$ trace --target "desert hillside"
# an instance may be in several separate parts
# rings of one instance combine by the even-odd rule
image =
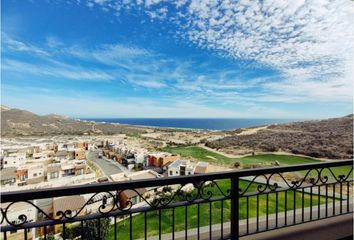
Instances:
[[[83,121],[69,118],[54,114],[40,116],[25,110],[13,109],[5,106],[1,106],[1,136],[5,137],[20,136],[60,135],[61,134],[69,135],[98,134],[111,134],[145,132],[142,128],[140,128],[123,124],[97,123],[90,121]]]
[[[280,151],[297,154],[301,154],[313,157],[335,159],[347,159],[353,157],[353,114],[343,117],[324,120],[299,122],[288,124],[272,125],[250,134],[242,134],[242,129],[227,132],[232,135],[218,140],[206,142],[206,146],[213,148],[226,153],[235,154],[245,154],[255,152],[276,152]]]

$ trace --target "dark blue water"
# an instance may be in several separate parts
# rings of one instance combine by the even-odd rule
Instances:
[[[226,130],[238,128],[243,128],[259,126],[271,124],[276,124],[293,122],[299,120],[291,119],[194,119],[172,118],[114,118],[91,118],[83,120],[91,120],[99,122],[103,122],[120,123],[133,125],[148,126],[161,127],[184,128],[200,129],[217,130]]]

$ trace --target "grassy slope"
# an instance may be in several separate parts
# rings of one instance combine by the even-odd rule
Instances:
[[[132,219],[133,233],[133,239],[142,238],[144,237],[144,214],[134,216]],[[158,234],[158,211],[151,211],[147,213],[147,228],[148,236],[152,236]],[[162,233],[168,233],[172,231],[172,209],[166,209],[161,211],[161,224]],[[179,207],[175,209],[175,231],[181,231],[185,229],[185,207]],[[198,209],[197,205],[192,205],[188,207],[188,217],[187,224],[189,229],[197,227],[198,215]],[[129,217],[127,219],[117,224],[118,239],[129,239],[129,233],[130,229],[129,224]],[[209,225],[209,215],[210,217],[209,203],[200,205],[200,226],[204,226]],[[221,222],[221,202],[213,202],[211,207],[212,219],[212,224],[217,224]],[[223,222],[230,222],[230,201],[226,200],[223,205]],[[249,202],[249,217],[256,217],[256,197],[250,197]],[[259,214],[261,216],[266,214],[266,195],[260,195]],[[246,199],[241,197],[239,206],[240,212],[240,219],[246,219]],[[290,191],[287,194],[287,209],[290,210],[294,208],[294,192]],[[275,212],[275,193],[269,193],[269,212],[270,214]],[[285,207],[285,193],[279,193],[278,210],[280,212],[284,211]],[[230,186],[229,181],[225,180],[219,182],[220,188],[225,192]],[[301,193],[296,193],[296,208],[302,208]],[[305,207],[310,205],[310,195],[305,193],[304,198]],[[322,203],[326,202],[324,198],[313,197],[313,205],[318,204],[318,200]],[[114,228],[111,226],[108,239],[114,239]],[[220,194],[219,190],[214,186],[211,190],[215,196],[221,195]],[[257,185],[254,185],[249,188],[248,192],[255,192]],[[249,184],[245,181],[241,181],[240,184],[243,189]]]

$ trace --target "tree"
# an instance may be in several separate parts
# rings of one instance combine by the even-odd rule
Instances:
[[[110,223],[110,219],[108,218],[102,218],[100,219],[88,220],[84,222],[83,227],[81,230],[81,225],[77,224],[73,224],[69,227],[67,227],[66,232],[66,239],[77,239],[82,236],[81,240],[82,239],[102,240],[106,239],[108,232]]]

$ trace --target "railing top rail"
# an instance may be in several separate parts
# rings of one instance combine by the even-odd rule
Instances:
[[[341,160],[339,161],[315,163],[289,166],[272,167],[253,169],[235,170],[229,171],[194,175],[170,177],[166,178],[148,179],[137,180],[117,182],[99,183],[83,185],[59,187],[55,188],[40,189],[30,190],[5,192],[1,193],[1,203],[22,201],[48,198],[66,196],[112,191],[119,190],[142,188],[178,184],[182,184],[194,182],[225,179],[250,176],[256,176],[266,174],[289,172],[314,169],[320,169],[332,167],[346,166],[353,165],[353,160]]]

